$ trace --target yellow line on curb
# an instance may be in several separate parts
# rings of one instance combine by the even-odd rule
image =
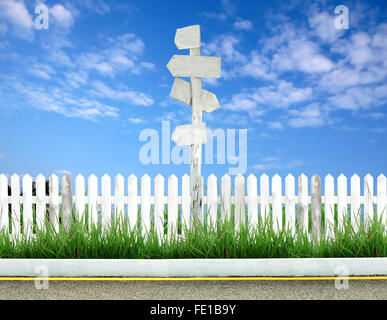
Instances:
[[[253,281],[251,280],[264,281],[274,280],[276,281],[280,280],[284,281],[288,281],[317,280],[334,280],[338,279],[343,280],[387,280],[387,276],[369,276],[337,277],[331,276],[326,277],[209,277],[187,278],[156,278],[136,277],[132,278],[116,277],[88,277],[84,278],[80,277],[50,277],[46,278],[42,277],[0,277],[0,281],[29,281],[36,280],[63,281]]]

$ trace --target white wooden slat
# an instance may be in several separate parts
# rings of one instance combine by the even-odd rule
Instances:
[[[299,212],[299,217],[298,221],[299,225],[299,231],[302,232],[308,232],[308,222],[309,224],[308,212],[309,208],[308,203],[308,179],[306,175],[305,174],[301,174],[298,178],[298,188],[299,200],[298,204]]]
[[[315,174],[315,175],[312,176],[311,183],[311,210],[312,216],[311,214],[312,224],[312,234],[315,239],[319,240],[321,235],[321,205],[322,201],[321,192],[321,180],[319,176]]]
[[[72,207],[73,203],[71,185],[71,180],[70,176],[66,174],[62,178],[62,222],[65,229],[68,233],[70,230],[70,224],[72,220]]]
[[[269,196],[270,198],[269,191],[269,178],[267,174],[262,174],[260,178],[260,193],[261,201],[260,205],[261,217],[263,222],[267,222],[269,218],[270,214],[270,201]]]
[[[55,230],[58,231],[59,229],[59,181],[58,177],[54,174],[52,174],[49,178],[49,220]]]
[[[236,176],[235,181],[235,226],[237,230],[239,229],[240,225],[244,225],[245,223],[245,177],[240,174]]]
[[[114,203],[115,201],[114,208],[114,217],[115,221],[121,225],[122,225],[125,220],[125,209],[124,188],[124,178],[121,174],[117,174],[115,178],[115,184]]]
[[[137,198],[138,194],[138,180],[136,176],[132,174],[128,177],[128,200],[127,198],[128,204],[128,219],[130,231],[131,230],[137,229],[138,206],[138,202]]]
[[[364,225],[367,230],[367,225],[373,220],[374,216],[373,192],[373,182],[374,184],[373,177],[369,174],[367,174],[364,178]]]
[[[386,225],[387,221],[387,202],[386,181],[386,177],[382,174],[380,174],[377,179],[377,216],[380,221]]]
[[[212,174],[208,177],[207,182],[207,221],[208,225],[212,225],[215,231],[216,229],[217,222],[218,202],[218,196],[217,179],[215,175]]]
[[[348,200],[347,179],[342,173],[338,178],[337,183],[337,194],[338,194],[337,198],[337,202],[338,228],[342,228],[344,221],[345,218],[347,218],[348,212]]]
[[[28,237],[32,236],[33,228],[33,217],[32,196],[32,178],[30,175],[26,174],[27,175],[24,175],[22,180],[23,188],[23,234],[24,234]]]
[[[334,179],[332,175],[328,174],[325,178],[324,189],[325,187],[324,194],[325,197],[324,202],[325,224],[325,234],[327,238],[332,238],[334,234],[334,210],[335,206],[334,193]]]
[[[82,175],[78,174],[76,178],[75,183],[75,215],[78,221],[85,221],[85,216],[84,218],[85,212],[85,205],[86,201],[85,196],[85,179]]]
[[[9,225],[8,206],[8,179],[6,175],[4,174],[0,174],[0,230],[9,230]]]
[[[158,174],[155,179],[154,192],[155,196],[154,205],[154,214],[155,230],[160,240],[164,239],[164,223],[165,219],[164,214],[165,208],[164,193],[165,195],[164,188],[164,178],[162,175]]]
[[[18,175],[14,173],[11,177],[11,212],[12,230],[12,234],[17,237],[20,235],[21,218],[20,209],[20,179]]]
[[[281,177],[277,174],[275,174],[272,179],[272,212],[273,226],[273,230],[278,233],[282,228],[282,182]]]
[[[351,178],[351,193],[350,202],[351,208],[350,212],[351,216],[351,224],[355,232],[357,232],[358,231],[361,224],[361,212],[360,191],[360,177],[356,174],[354,174]]]
[[[257,190],[257,179],[255,175],[251,174],[250,174],[247,179],[247,186],[248,208],[248,219],[249,225],[253,228],[257,227],[258,221],[258,203],[257,199],[258,195]]]
[[[177,235],[178,223],[178,180],[176,176],[175,175],[171,175],[168,179],[168,200],[167,198],[168,204],[168,237],[171,238],[176,236]]]
[[[190,178],[188,174],[184,174],[183,178],[182,179],[182,196],[181,200],[182,218],[182,222],[185,226],[186,228],[190,228],[191,219],[190,218]],[[184,228],[181,230],[184,231]]]
[[[167,68],[174,77],[186,77],[209,78],[219,78],[221,71],[221,57],[204,56],[200,56],[174,55],[167,64]]]
[[[295,207],[296,202],[295,197],[295,179],[293,175],[289,174],[286,176],[285,183],[285,228],[290,231],[292,235],[295,235],[295,220],[296,216]]]
[[[145,174],[141,179],[141,228],[142,236],[145,237],[150,231],[150,221],[151,199],[151,179],[149,175]]]
[[[44,228],[45,220],[46,222],[46,202],[45,198],[46,194],[46,188],[45,177],[41,174],[39,174],[36,178],[36,218],[37,228],[41,230]]]
[[[91,174],[88,179],[88,221],[90,229],[92,225],[96,226],[98,223],[98,179],[96,175],[95,174]]]
[[[221,179],[221,220],[224,221],[225,219],[229,221],[231,216],[231,177],[227,174],[225,174]]]
[[[201,43],[200,32],[200,25],[194,25],[186,27],[177,29],[176,32],[174,41],[178,49],[187,49],[200,47]]]
[[[111,179],[109,175],[106,174],[102,177],[101,182],[101,189],[102,193],[101,202],[102,216],[101,221],[103,229],[104,228],[109,228],[111,225],[112,208],[111,189]]]

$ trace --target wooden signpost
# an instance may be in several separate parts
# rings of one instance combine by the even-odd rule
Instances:
[[[212,112],[220,107],[218,100],[214,94],[202,89],[201,78],[219,78],[221,71],[221,57],[212,57],[200,56],[200,50],[201,42],[199,25],[195,25],[188,27],[177,29],[174,41],[178,49],[190,49],[190,56],[178,55],[174,55],[168,63],[167,67],[172,76],[176,76],[170,96],[179,101],[192,106],[192,124],[177,127],[173,133],[172,138],[177,145],[191,145],[191,151],[190,173],[191,179],[191,211],[194,219],[202,219],[203,207],[203,203],[202,194],[203,188],[201,176],[201,145],[206,143],[206,127],[202,120],[202,110],[208,112]],[[190,77],[191,83],[185,81],[176,77]]]

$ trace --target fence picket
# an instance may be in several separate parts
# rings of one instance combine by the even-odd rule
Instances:
[[[260,176],[260,195],[261,199],[260,210],[260,214],[263,221],[267,220],[270,214],[270,209],[269,202],[270,204],[269,197],[269,179],[268,175],[264,174]]]
[[[66,174],[62,178],[62,211],[63,225],[66,231],[69,232],[72,215],[72,197],[71,184],[71,180],[70,176]]]
[[[212,174],[208,177],[207,184],[207,221],[208,225],[212,225],[212,226],[216,231],[218,205],[217,178]]]
[[[0,178],[0,231],[4,229],[5,230],[9,230],[8,206],[8,179],[6,175],[1,173]]]
[[[356,174],[354,174],[351,178],[351,196],[350,200],[351,210],[351,224],[355,232],[357,232],[358,231],[361,224],[361,214],[360,193],[360,177]]]
[[[141,179],[141,228],[142,236],[146,236],[147,233],[150,232],[150,222],[151,200],[151,180],[149,175],[145,174]]]
[[[53,227],[55,231],[59,231],[59,223],[58,225],[59,217],[59,182],[58,177],[54,174],[52,174],[49,178],[49,220]]]
[[[33,230],[33,223],[32,190],[32,178],[30,175],[26,174],[27,175],[24,175],[22,180],[23,196],[23,234],[24,234],[28,237],[32,236]]]
[[[305,174],[301,174],[298,178],[298,183],[299,203],[298,201],[299,207],[299,220],[298,218],[299,230],[300,232],[305,231],[303,232],[308,232],[308,208],[309,210],[308,202],[309,204],[308,197],[308,179],[306,175]]]
[[[109,228],[111,225],[112,208],[111,191],[111,177],[106,174],[102,177],[101,182],[102,199],[101,203],[102,215],[101,219],[102,227],[105,228]]]
[[[164,193],[164,178],[162,175],[158,174],[155,179],[154,192],[155,196],[154,207],[154,222],[155,230],[158,236],[159,240],[162,240],[164,236],[164,212],[165,208]]]
[[[230,220],[231,214],[231,177],[227,174],[225,174],[221,179],[221,219],[223,222],[226,218],[226,220]]]
[[[175,175],[171,175],[168,179],[168,236],[169,238],[173,237],[177,235],[178,223],[178,180],[176,176]]]
[[[191,219],[190,216],[190,178],[188,174],[184,174],[182,178],[182,196],[181,201],[182,217],[182,221],[184,224],[186,228],[190,228]],[[183,228],[182,233],[184,230]]]
[[[46,188],[45,177],[41,174],[39,174],[36,178],[36,221],[37,227],[38,229],[42,229],[46,220],[46,202],[45,198],[46,194]]]
[[[367,224],[371,221],[373,220],[374,214],[373,193],[373,177],[369,174],[367,174],[364,178],[364,225],[367,230]]]
[[[328,239],[329,238],[333,237],[335,224],[334,223],[334,212],[335,204],[334,206],[335,201],[334,196],[334,179],[332,175],[328,174],[325,178],[324,189],[325,187],[324,193],[325,199],[324,204],[325,222],[324,220],[325,235]]]
[[[258,219],[258,215],[257,186],[257,179],[255,175],[251,174],[250,174],[247,179],[247,185],[248,207],[248,219],[249,225],[253,228],[257,227]]]
[[[132,174],[131,174],[128,179],[128,200],[127,198],[128,204],[128,218],[129,226],[130,230],[136,230],[137,228],[138,206],[138,180],[136,176]]]
[[[117,174],[115,178],[115,182],[114,205],[114,218],[116,222],[123,223],[125,218],[125,212],[124,191],[124,178],[121,174]]]
[[[235,181],[235,225],[237,229],[238,230],[240,226],[245,224],[245,177],[240,174],[236,176]]]
[[[315,238],[319,240],[321,235],[321,205],[322,201],[321,194],[321,180],[319,176],[317,175],[313,175],[311,181],[311,206],[312,218],[312,234]]]
[[[380,174],[377,179],[377,216],[380,221],[385,224],[387,223],[387,203],[386,182],[386,177],[382,174]]]
[[[78,221],[82,221],[82,217],[84,222],[85,207],[85,202],[86,204],[85,197],[85,179],[82,175],[78,174],[76,178],[75,183],[75,215]]]
[[[278,231],[282,230],[282,198],[281,200],[282,194],[282,182],[281,177],[277,174],[275,174],[272,178],[272,210],[273,226],[273,230],[278,233]]]
[[[289,174],[288,174],[285,180],[285,228],[289,229],[290,230],[292,235],[295,235],[295,179],[293,175]]]
[[[92,225],[96,226],[98,223],[98,179],[95,174],[91,174],[88,179],[88,220],[89,226],[91,229]]]
[[[20,235],[21,218],[20,207],[20,179],[18,175],[14,173],[11,177],[11,214],[12,230],[12,234],[17,237]]]
[[[346,177],[342,174],[338,177],[337,186],[338,193],[337,200],[337,216],[338,228],[342,228],[344,221],[344,219],[348,217],[348,203],[347,196],[348,198],[347,183],[347,177]]]

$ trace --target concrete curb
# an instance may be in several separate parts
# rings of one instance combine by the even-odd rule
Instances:
[[[49,277],[226,277],[237,276],[245,277],[274,276],[291,277],[314,276],[358,276],[387,275],[387,258],[292,258],[288,259],[169,259],[157,260],[145,259],[141,260],[131,259],[0,259],[0,277],[23,277],[47,276],[42,274],[42,265],[47,267]]]

